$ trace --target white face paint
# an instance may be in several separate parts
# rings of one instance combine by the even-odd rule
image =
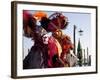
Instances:
[[[50,36],[47,34],[46,34],[41,38],[43,39],[43,43],[46,44],[48,44],[48,41]]]

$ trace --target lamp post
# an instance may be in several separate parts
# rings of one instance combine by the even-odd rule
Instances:
[[[73,36],[74,48],[73,52],[76,56],[76,25],[74,25],[73,33],[74,31]]]

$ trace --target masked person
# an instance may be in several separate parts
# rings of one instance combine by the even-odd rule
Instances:
[[[64,66],[70,66],[70,62],[66,60],[67,54],[70,54],[70,50],[74,49],[73,48],[73,43],[72,45],[71,40],[69,36],[68,35],[64,35],[60,29],[56,29],[58,30],[54,31],[52,35],[57,39],[60,44],[62,48],[62,52],[60,58],[64,63]]]
[[[47,45],[43,43],[43,41],[42,37],[45,33],[46,35],[46,32],[42,27],[37,25],[37,21],[36,17],[35,17],[27,11],[24,11],[23,14],[23,26],[24,36],[28,38],[31,38],[33,40],[34,44],[29,51],[27,56],[24,58],[23,63],[23,69],[28,69],[43,68],[47,68],[47,64],[48,50],[47,52],[48,46]]]

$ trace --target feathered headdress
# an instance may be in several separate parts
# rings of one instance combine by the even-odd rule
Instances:
[[[53,32],[57,30],[58,29],[65,29],[67,27],[68,23],[68,18],[63,15],[62,13],[57,12],[51,15],[47,18],[48,17],[43,17],[40,22],[41,22],[41,26],[49,32]]]

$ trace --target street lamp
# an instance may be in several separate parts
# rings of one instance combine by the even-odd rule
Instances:
[[[79,32],[80,36],[84,35],[82,34],[83,32],[84,31],[80,29],[78,32]]]

